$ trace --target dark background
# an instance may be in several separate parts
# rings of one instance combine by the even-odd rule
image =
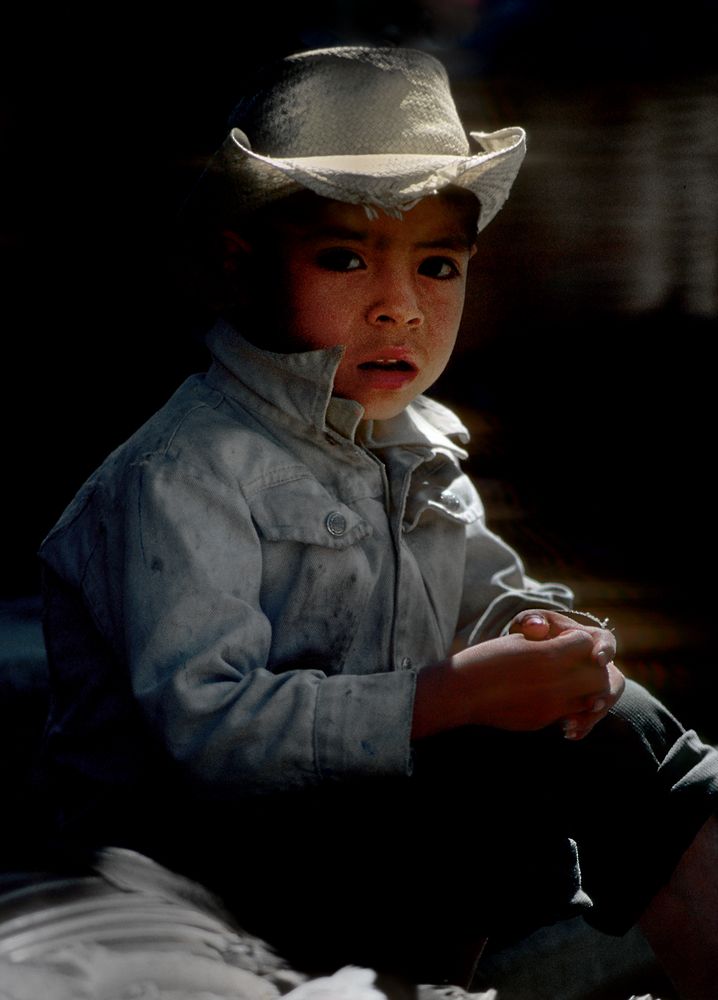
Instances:
[[[718,309],[718,60],[715,53],[716,2],[696,0],[676,6],[610,1],[599,6],[531,0],[428,0],[409,3],[356,1],[252,8],[199,6],[191,16],[110,5],[99,14],[33,9],[7,20],[0,45],[8,79],[2,96],[2,358],[4,510],[2,599],[33,601],[39,589],[36,547],[84,479],[186,376],[206,364],[198,336],[204,318],[179,287],[171,269],[175,215],[205,160],[223,140],[229,115],[251,70],[271,58],[304,48],[358,42],[413,45],[434,52],[448,67],[463,120],[473,130],[522,123],[529,132],[529,154],[507,206],[481,237],[459,350],[434,394],[457,407],[474,433],[470,469],[483,489],[492,525],[524,553],[531,573],[573,583],[581,606],[612,617],[626,667],[711,738],[718,740],[718,679],[714,651],[714,354]]]

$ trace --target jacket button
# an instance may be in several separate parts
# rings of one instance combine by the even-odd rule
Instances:
[[[460,510],[461,502],[458,496],[451,491],[447,490],[441,493],[440,498],[448,509],[452,511]]]
[[[336,537],[341,536],[346,532],[347,526],[346,518],[339,511],[333,511],[327,515],[325,522],[326,530],[332,535]]]

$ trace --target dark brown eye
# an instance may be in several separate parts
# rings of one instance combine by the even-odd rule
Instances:
[[[460,272],[456,264],[450,258],[437,256],[428,258],[422,262],[419,268],[420,274],[440,280],[447,280],[459,276]]]
[[[317,262],[319,266],[327,270],[341,272],[356,270],[365,269],[366,265],[362,258],[354,251],[343,248],[329,248],[319,252],[317,256]]]

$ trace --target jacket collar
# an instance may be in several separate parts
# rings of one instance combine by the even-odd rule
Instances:
[[[420,395],[399,415],[389,420],[377,421],[367,421],[361,424],[357,435],[370,450],[392,447],[429,449],[433,452],[440,451],[465,459],[468,453],[459,445],[469,442],[469,432],[452,411],[426,396]]]
[[[325,432],[330,429],[351,441],[357,440],[369,449],[400,446],[445,451],[463,458],[467,455],[457,442],[466,443],[469,439],[468,430],[449,409],[424,396],[419,396],[397,417],[380,421],[362,421],[364,411],[360,403],[332,396],[334,378],[343,354],[342,346],[287,354],[266,351],[250,343],[226,320],[220,319],[207,334],[206,342],[214,361],[209,377],[230,395],[236,395],[237,383],[268,407],[282,415],[284,419]]]

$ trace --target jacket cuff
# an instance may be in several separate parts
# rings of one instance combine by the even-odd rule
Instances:
[[[398,777],[411,775],[412,757],[410,740],[416,683],[415,671],[399,671],[369,675],[328,676],[318,687],[314,728],[315,756],[320,777],[327,780],[355,777]]]

